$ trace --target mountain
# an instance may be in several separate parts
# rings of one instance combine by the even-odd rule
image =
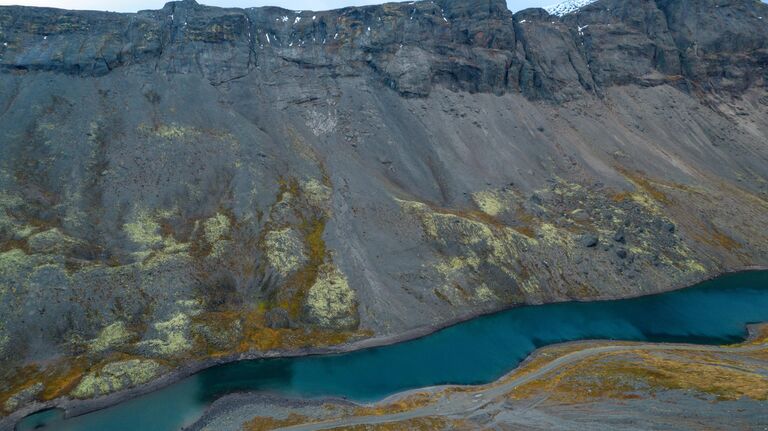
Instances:
[[[144,384],[173,369],[186,373],[214,361],[352,347],[415,335],[472,316],[520,304],[627,297],[679,288],[726,271],[768,265],[768,24],[768,5],[749,0],[601,0],[558,18],[539,8],[510,13],[503,0],[436,0],[313,12],[273,8],[221,9],[186,1],[168,3],[162,10],[125,14],[0,6],[0,405],[7,414],[68,397],[87,399]]]

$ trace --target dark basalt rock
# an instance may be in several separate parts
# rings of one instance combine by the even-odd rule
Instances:
[[[599,242],[599,238],[595,235],[591,234],[585,234],[580,238],[580,242],[582,246],[589,248],[597,246]]]
[[[626,242],[625,234],[623,230],[619,230],[614,234],[613,239],[615,241],[623,244],[624,243]]]

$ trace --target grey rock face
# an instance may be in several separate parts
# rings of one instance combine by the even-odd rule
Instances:
[[[501,0],[442,0],[311,12],[274,8],[220,9],[185,1],[168,3],[162,10],[123,14],[0,6],[0,373],[0,399],[0,404],[45,375],[38,398],[64,396],[86,375],[92,387],[80,396],[117,391],[150,378],[101,384],[109,363],[131,361],[174,367],[193,360],[265,351],[284,352],[394,334],[516,304],[617,297],[657,292],[695,282],[724,270],[768,264],[768,94],[765,90],[768,6],[749,0],[600,1],[559,19],[538,8],[511,14]],[[44,373],[21,374],[37,363]]]
[[[277,8],[219,9],[202,6],[192,1],[170,2],[161,11],[144,11],[134,14],[59,11],[30,8],[3,8],[0,16],[3,34],[0,66],[7,71],[51,71],[80,76],[103,76],[123,67],[155,61],[165,73],[199,72],[215,85],[246,76],[277,56],[300,67],[326,69],[340,75],[372,74],[404,95],[426,96],[436,83],[452,89],[479,92],[521,92],[533,98],[562,100],[602,91],[609,86],[632,83],[646,85],[699,83],[709,89],[724,89],[740,92],[764,78],[762,67],[768,55],[768,32],[762,16],[766,5],[745,0],[734,4],[708,0],[637,1],[604,0],[561,18],[550,16],[542,8],[510,13],[502,0],[445,1],[392,4],[385,7],[348,8],[339,11],[295,13]]]

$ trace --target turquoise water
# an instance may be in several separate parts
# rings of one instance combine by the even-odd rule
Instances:
[[[262,390],[303,397],[336,396],[361,401],[373,401],[403,390],[440,384],[478,384],[493,381],[512,369],[536,348],[560,342],[587,339],[613,339],[643,341],[718,344],[739,342],[746,336],[745,324],[768,321],[768,270],[728,275],[684,290],[627,300],[580,303],[576,302],[522,307],[468,321],[413,341],[339,355],[246,361],[210,368],[166,388],[107,409],[63,421],[59,411],[49,411],[29,417],[17,428],[74,431],[175,431],[197,419],[208,404],[229,392]]]

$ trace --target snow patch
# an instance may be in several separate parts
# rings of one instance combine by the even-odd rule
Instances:
[[[598,0],[568,0],[554,5],[543,7],[549,14],[559,16],[561,17],[570,13],[577,11],[583,7],[593,3]]]

